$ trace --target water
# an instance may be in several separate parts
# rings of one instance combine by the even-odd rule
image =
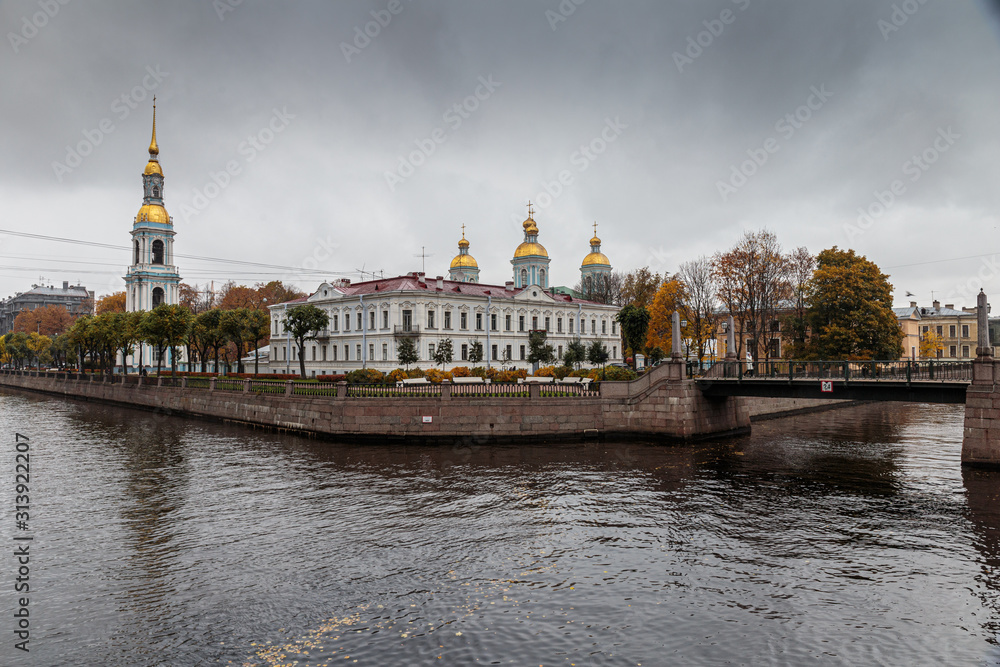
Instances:
[[[671,448],[640,443],[453,447],[339,445],[200,421],[0,391],[0,541],[0,665],[545,665],[955,665],[1000,664],[996,635],[1000,627],[1000,475],[961,471],[962,406],[872,405],[759,423],[752,436]],[[13,443],[15,430],[31,437],[31,654],[13,650]]]

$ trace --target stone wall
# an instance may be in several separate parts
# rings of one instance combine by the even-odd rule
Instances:
[[[811,412],[845,407],[858,404],[858,401],[844,400],[817,399],[781,398],[746,397],[745,401],[751,421],[758,421]]]
[[[749,431],[750,416],[743,398],[707,399],[692,381],[670,377],[665,364],[633,383],[605,383],[600,397],[541,397],[536,384],[528,398],[471,398],[446,395],[440,398],[364,398],[291,396],[215,390],[81,381],[0,373],[0,386],[11,386],[80,399],[123,404],[147,409],[227,420],[345,439],[371,438],[383,441],[389,437],[431,441],[470,438],[493,440],[547,439],[610,436],[637,436],[681,440]]]
[[[962,456],[963,464],[1000,467],[1000,366],[991,358],[986,359],[977,359],[973,366],[973,384],[967,389]]]

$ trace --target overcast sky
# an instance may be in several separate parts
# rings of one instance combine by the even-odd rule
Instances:
[[[423,246],[428,276],[445,275],[464,225],[484,283],[509,280],[528,200],[535,202],[540,241],[550,252],[553,284],[574,285],[595,222],[613,267],[675,272],[681,262],[731,247],[744,229],[770,228],[786,249],[852,247],[891,274],[897,306],[913,299],[973,305],[980,285],[1000,295],[1000,20],[987,0],[824,1],[704,0],[611,3],[603,0],[298,2],[83,2],[79,0],[4,0],[0,6],[0,114],[0,229],[123,246],[120,250],[0,235],[0,298],[44,282],[81,281],[99,294],[122,289],[132,220],[140,205],[154,94],[166,206],[174,220],[176,254],[269,264],[275,268],[178,258],[180,274],[189,283],[283,279],[312,290],[322,277],[359,277],[358,269],[394,275],[420,269]]]

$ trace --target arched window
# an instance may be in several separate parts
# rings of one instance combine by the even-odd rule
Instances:
[[[527,273],[526,269],[522,269],[521,272],[520,283],[519,287],[523,287],[527,286]]]
[[[545,271],[544,269],[540,269],[539,274],[539,282],[541,287],[547,287],[547,284],[545,278]]]
[[[160,188],[156,186],[154,186],[152,190],[154,199],[155,198],[160,198]]]
[[[140,255],[139,242],[138,240],[134,240],[134,264],[139,264]]]
[[[152,303],[153,309],[160,305],[164,302],[164,290],[159,287],[155,287],[152,292]]]
[[[164,245],[162,240],[155,240],[152,245],[152,264],[164,264]]]

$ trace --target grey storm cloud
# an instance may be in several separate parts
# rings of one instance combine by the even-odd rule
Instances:
[[[0,187],[4,229],[125,246],[140,197],[155,93],[158,137],[178,254],[269,264],[275,268],[178,259],[181,276],[190,283],[287,279],[308,290],[323,276],[357,275],[360,269],[394,275],[420,269],[422,247],[429,275],[445,274],[464,225],[485,282],[506,281],[530,198],[557,284],[574,284],[595,221],[614,268],[676,271],[680,262],[731,247],[743,229],[771,228],[787,248],[855,247],[890,273],[900,302],[904,290],[971,305],[970,280],[1000,293],[1000,276],[985,268],[999,250],[997,180],[1000,32],[996,3],[932,0],[813,2],[738,0],[615,3],[590,0],[479,2],[259,2],[85,3],[78,0],[14,0],[1,3]],[[0,235],[0,296],[23,290],[39,279],[81,281],[101,293],[120,289],[129,251]]]

